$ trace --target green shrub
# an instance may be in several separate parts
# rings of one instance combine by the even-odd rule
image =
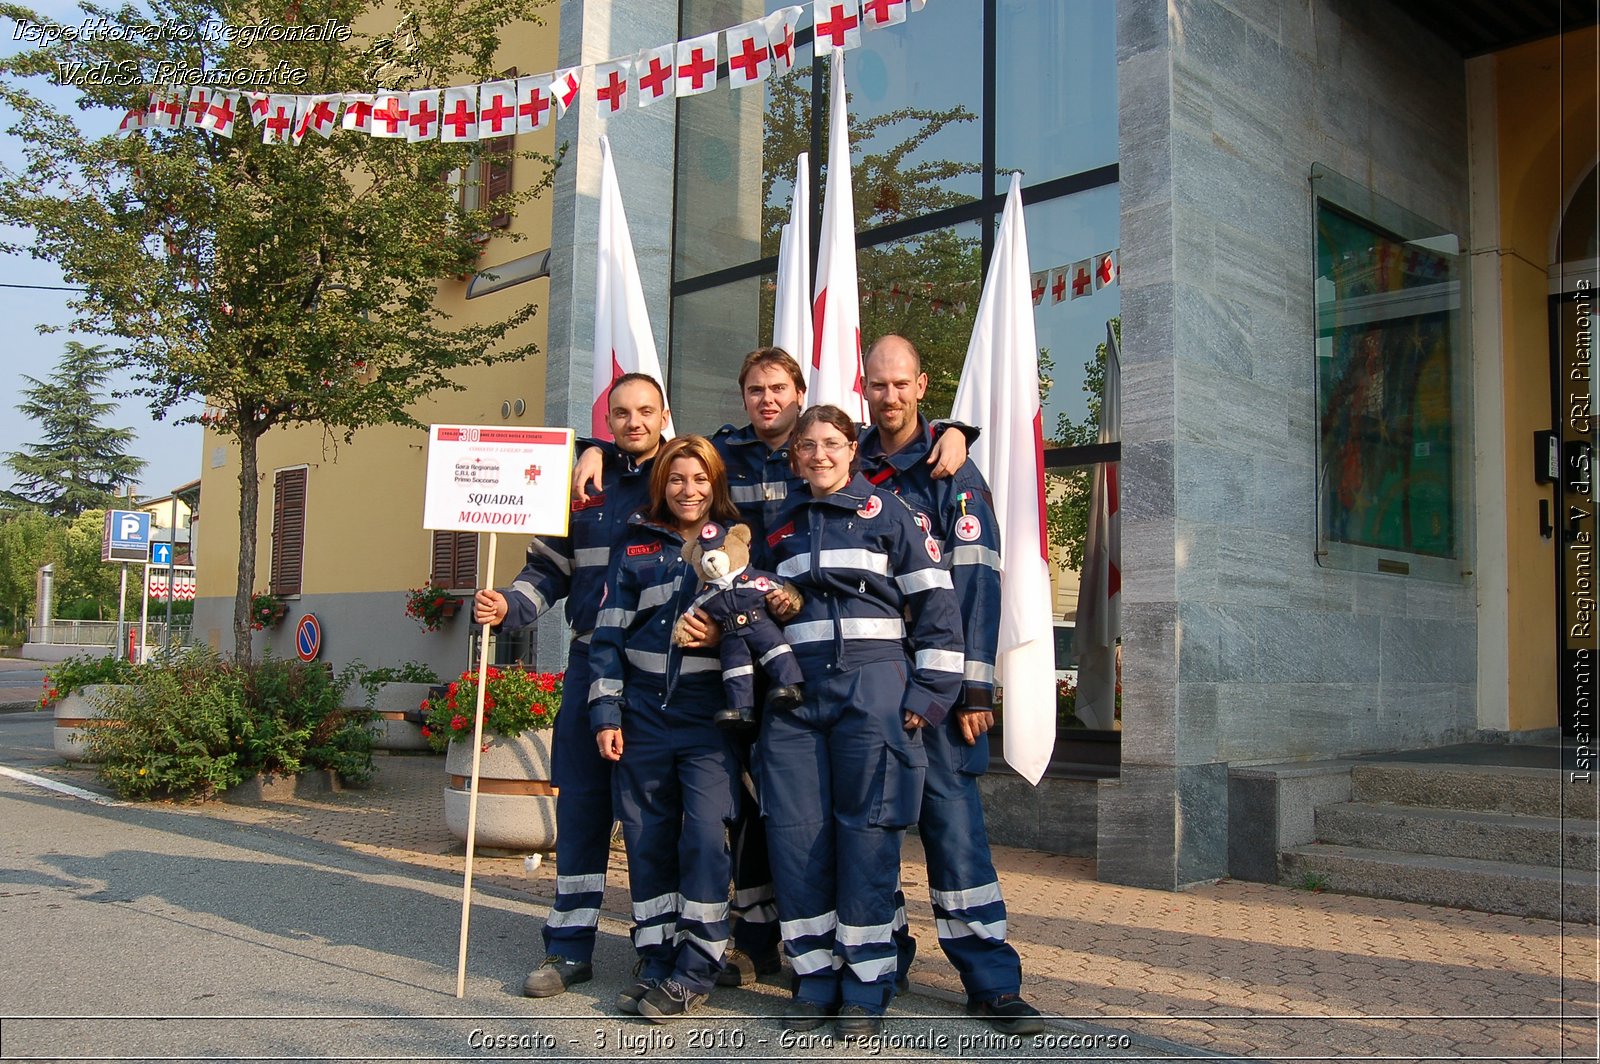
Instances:
[[[39,700],[39,709],[46,709],[75,690],[89,685],[106,684],[126,684],[134,682],[139,668],[116,654],[101,656],[80,656],[69,658],[52,666],[44,681],[43,691]]]
[[[407,662],[398,666],[389,666],[372,669],[357,665],[358,672],[357,681],[371,695],[375,695],[377,688],[382,685],[392,683],[412,683],[437,684],[441,682],[439,675],[429,666],[416,662]]]
[[[92,729],[85,734],[91,755],[99,759],[99,774],[124,797],[209,797],[259,773],[296,774],[309,770],[330,769],[357,786],[370,780],[372,739],[362,716],[339,708],[350,676],[335,677],[322,665],[270,658],[244,667],[220,660],[209,648],[197,648],[167,666],[140,668],[133,687],[116,700],[109,712],[122,720],[120,726]]]

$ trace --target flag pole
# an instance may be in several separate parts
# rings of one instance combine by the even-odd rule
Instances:
[[[489,649],[492,623],[486,622],[481,627],[474,721],[473,746],[470,781],[462,905],[459,939],[456,998],[464,998],[476,824],[480,762],[483,743],[484,713]],[[483,586],[493,586],[498,533],[490,531],[489,536],[485,578]]]

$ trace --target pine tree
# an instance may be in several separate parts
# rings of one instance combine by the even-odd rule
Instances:
[[[132,483],[147,464],[126,452],[137,436],[132,429],[108,427],[102,422],[118,405],[103,398],[114,355],[102,346],[68,342],[56,371],[43,381],[24,374],[29,385],[16,409],[37,424],[39,441],[7,455],[5,464],[17,478],[6,498],[10,503],[34,506],[53,516],[74,517],[86,510],[109,507],[116,499],[119,487]]]

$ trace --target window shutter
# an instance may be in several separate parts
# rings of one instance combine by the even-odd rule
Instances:
[[[492,139],[483,145],[482,165],[484,169],[484,186],[483,203],[487,207],[512,193],[513,137]],[[511,213],[503,209],[492,214],[489,223],[492,228],[503,229],[511,225]]]
[[[433,536],[430,582],[450,590],[470,590],[477,588],[477,533],[436,531]]]
[[[280,596],[299,595],[302,589],[306,492],[306,468],[276,471],[274,486],[274,509],[271,554],[271,591]]]

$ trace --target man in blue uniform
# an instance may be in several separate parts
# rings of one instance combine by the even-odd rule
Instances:
[[[987,1019],[1007,1034],[1029,1034],[1044,1030],[1038,1012],[1020,997],[1020,957],[1005,939],[1006,909],[988,846],[977,779],[985,770],[989,755],[987,732],[992,724],[994,666],[1000,616],[1000,536],[987,483],[970,460],[950,479],[934,480],[925,463],[931,433],[918,408],[928,383],[915,348],[902,337],[889,335],[873,344],[865,361],[866,395],[872,424],[860,441],[862,472],[871,483],[900,495],[950,560],[955,593],[960,602],[965,644],[965,665],[961,697],[943,724],[923,730],[929,764],[918,825],[928,864],[930,888],[940,944],[960,974],[968,997],[968,1012]],[[903,977],[916,947],[903,923],[897,932]]]
[[[589,649],[612,552],[628,533],[628,516],[648,502],[650,470],[668,414],[661,386],[649,375],[630,373],[616,379],[608,394],[607,422],[617,449],[604,448],[606,492],[574,500],[568,536],[535,538],[528,546],[525,566],[510,588],[480,590],[475,597],[475,621],[510,628],[526,627],[563,597],[572,634],[561,708],[554,724],[552,782],[557,788],[557,899],[542,931],[546,958],[524,981],[525,995],[549,998],[592,978],[592,956],[608,861],[613,817],[610,763],[601,758],[588,723]]]

